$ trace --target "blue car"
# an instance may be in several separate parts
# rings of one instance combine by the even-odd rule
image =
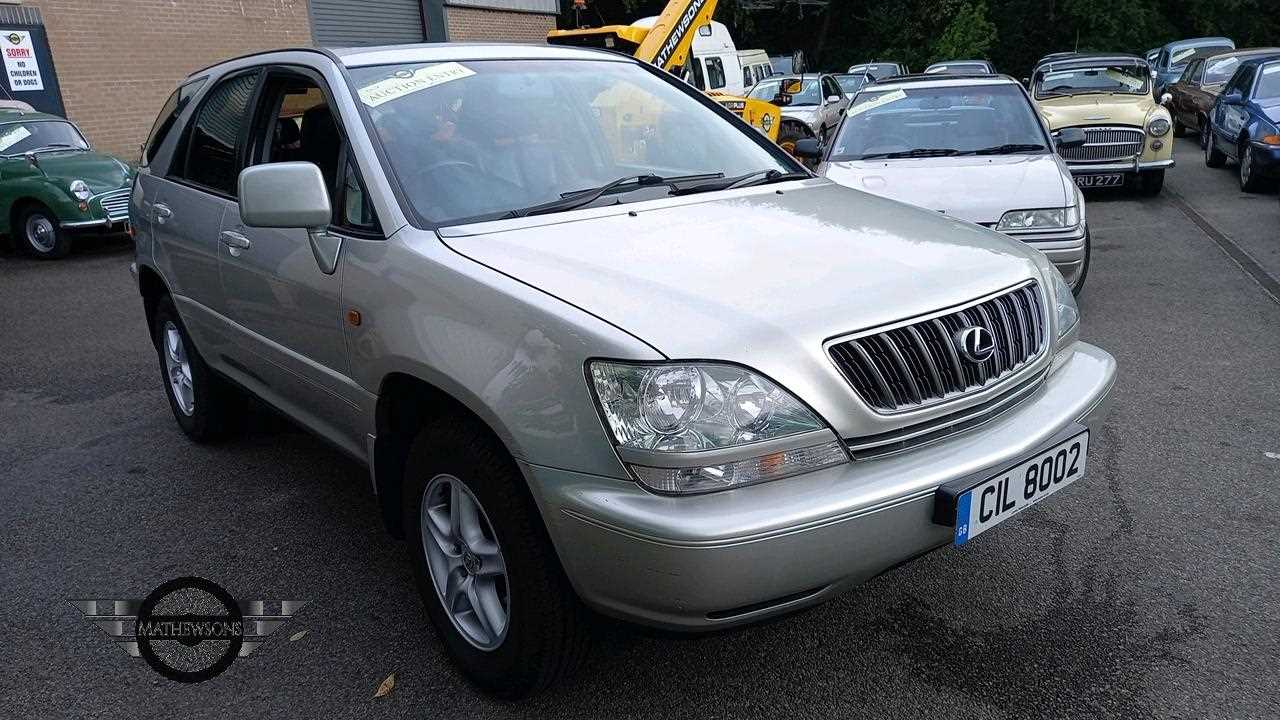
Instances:
[[[1209,129],[1205,146],[1205,162],[1210,167],[1222,167],[1230,157],[1238,162],[1241,189],[1248,192],[1257,192],[1265,189],[1280,172],[1280,58],[1273,56],[1243,61],[1214,103],[1209,118]]]
[[[1160,98],[1169,85],[1177,81],[1191,58],[1197,54],[1204,55],[1206,50],[1217,50],[1223,52],[1236,49],[1235,43],[1226,37],[1203,37],[1199,38],[1181,40],[1169,43],[1160,48],[1156,59],[1152,64],[1154,74],[1154,93],[1156,98]]]

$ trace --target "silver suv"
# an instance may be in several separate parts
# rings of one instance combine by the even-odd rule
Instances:
[[[468,677],[492,693],[515,698],[543,688],[579,662],[589,637],[586,609],[667,629],[704,630],[744,624],[816,603],[928,550],[965,542],[1084,476],[1089,439],[1116,371],[1110,355],[1079,340],[1078,310],[1066,282],[1043,255],[1002,234],[818,179],[726,110],[667,74],[616,54],[555,47],[422,45],[337,51],[283,50],[236,59],[196,73],[175,92],[151,133],[131,202],[137,248],[136,273],[168,398],[179,426],[195,442],[220,438],[236,427],[245,392],[258,397],[366,465],[389,531],[405,538],[427,612],[449,653]]]

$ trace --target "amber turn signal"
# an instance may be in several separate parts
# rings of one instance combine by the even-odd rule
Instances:
[[[1261,138],[1261,142],[1268,145],[1275,145],[1280,146],[1280,135],[1274,134],[1270,135],[1267,135]]]

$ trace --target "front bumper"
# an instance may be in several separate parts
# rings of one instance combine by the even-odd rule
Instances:
[[[1073,287],[1083,271],[1089,239],[1087,224],[1083,223],[1077,226],[1057,233],[1007,233],[1011,238],[1021,241],[1045,254],[1063,275],[1065,280]]]
[[[1270,145],[1256,141],[1251,141],[1250,145],[1252,149],[1252,159],[1258,171],[1268,177],[1275,177],[1280,176],[1280,146]]]
[[[952,528],[933,523],[934,493],[940,484],[1018,460],[1076,421],[1098,432],[1115,373],[1115,361],[1105,350],[1077,342],[1074,351],[1028,400],[983,425],[930,445],[769,483],[695,497],[663,497],[646,492],[636,483],[521,463],[569,579],[584,602],[607,614],[667,629],[704,630],[747,623],[821,601],[897,565],[952,541]]]
[[[71,229],[123,229],[128,218],[128,205],[130,189],[126,187],[104,193],[88,198],[88,210],[84,213],[88,219],[60,222],[61,227]]]
[[[1136,173],[1144,171],[1169,169],[1175,166],[1175,161],[1171,158],[1156,160],[1143,160],[1139,157],[1128,160],[1100,163],[1067,163],[1068,169],[1074,174],[1121,173]]]

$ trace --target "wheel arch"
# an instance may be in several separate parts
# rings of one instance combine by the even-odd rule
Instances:
[[[384,524],[391,535],[400,539],[404,534],[401,511],[403,474],[410,447],[418,432],[426,423],[444,418],[452,418],[459,422],[472,424],[486,432],[505,449],[514,464],[518,453],[513,450],[509,435],[497,422],[486,419],[470,405],[439,386],[408,372],[396,371],[387,374],[380,384],[375,414],[375,433],[370,465],[371,478]]]
[[[143,300],[148,332],[149,336],[154,323],[154,315],[155,309],[160,299],[171,294],[168,286],[159,272],[149,266],[139,264],[138,269],[138,284],[139,292]]]

